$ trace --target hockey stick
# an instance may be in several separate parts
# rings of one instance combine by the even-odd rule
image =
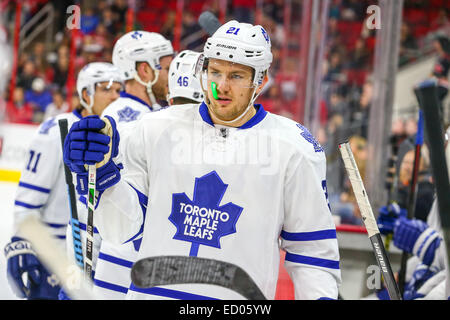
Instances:
[[[72,231],[73,245],[76,263],[83,269],[84,265],[83,253],[81,239],[77,208],[76,202],[77,202],[76,198],[75,189],[72,178],[72,174],[70,170],[67,165],[63,162],[64,167],[65,179],[68,189],[69,203],[71,214],[71,221]],[[60,119],[58,122],[60,131],[62,150],[64,150],[64,141],[68,133],[68,123],[67,119]]]
[[[206,33],[210,36],[212,36],[215,32],[221,25],[221,24],[217,18],[212,12],[208,11],[204,11],[199,15],[198,22],[199,24]]]
[[[355,195],[368,235],[372,245],[377,263],[382,272],[385,284],[391,300],[401,300],[401,296],[396,282],[391,267],[374,215],[357,166],[350,146],[348,142],[339,144],[339,149]]]
[[[420,165],[421,155],[421,150],[423,143],[423,115],[422,110],[419,110],[419,114],[416,137],[415,152],[414,162],[409,194],[408,198],[408,202],[407,215],[408,219],[413,219],[415,216],[415,207],[417,195],[417,185]],[[403,250],[401,258],[400,269],[398,276],[398,280],[399,288],[402,295],[404,291],[405,282],[407,261],[409,257],[409,254]],[[418,100],[419,100],[418,92],[415,92]]]
[[[202,283],[216,285],[230,289],[240,294],[250,300],[266,300],[265,296],[247,273],[239,267],[233,264],[217,260],[187,256],[159,256],[141,259],[134,264],[131,271],[131,278],[134,285],[140,288],[148,288],[161,285]]]
[[[420,97],[419,102],[419,106],[423,111],[425,123],[425,129],[427,133],[427,140],[430,152],[430,159],[436,190],[438,208],[442,229],[443,237],[445,242],[447,254],[447,261],[450,261],[450,189],[449,176],[444,147],[444,131],[442,126],[440,108],[441,102],[438,96],[438,90],[442,90],[442,87],[438,87],[436,80],[424,81],[416,90],[418,96]],[[447,277],[450,277],[450,270],[447,270]]]
[[[83,279],[83,275],[82,270],[76,265],[70,262],[65,252],[51,235],[46,227],[37,217],[30,215],[25,218],[18,226],[18,234],[28,240],[45,266],[59,279],[65,291],[72,299],[81,300],[93,300],[101,298],[92,293],[92,282],[88,279]]]
[[[96,165],[89,165],[88,168],[88,212],[86,228],[86,248],[85,271],[85,275],[88,279],[92,279],[93,251],[93,245],[94,237],[93,233],[94,229],[94,216],[95,204],[96,182]]]

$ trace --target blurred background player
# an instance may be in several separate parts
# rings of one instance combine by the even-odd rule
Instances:
[[[230,21],[222,26],[207,40],[198,70],[205,98],[203,103],[176,106],[146,116],[138,121],[126,139],[124,152],[119,154],[119,140],[114,121],[110,119],[113,145],[108,150],[105,165],[97,169],[100,174],[109,176],[110,185],[99,198],[96,214],[97,227],[102,238],[118,244],[142,239],[137,258],[171,254],[195,256],[236,263],[249,273],[268,299],[274,299],[278,274],[280,247],[287,252],[285,265],[295,285],[295,298],[300,299],[337,299],[340,280],[339,257],[335,227],[327,201],[324,152],[312,135],[301,125],[291,120],[265,111],[262,105],[253,103],[268,81],[268,70],[272,61],[271,42],[266,30],[260,26]],[[132,285],[128,291],[129,299],[237,299],[237,294],[219,287],[192,284],[142,289]],[[103,159],[104,153],[100,147],[89,155],[81,144],[73,144],[85,130],[72,128],[66,140],[65,161],[76,172],[75,163],[95,163]],[[265,140],[278,151],[269,154],[269,165],[261,159],[245,159],[237,164],[232,160],[254,149],[254,137]],[[94,116],[82,120],[96,137],[105,136],[95,131],[104,127],[106,122]],[[187,139],[179,143],[170,132],[184,133]],[[119,174],[118,153],[123,161],[123,177]],[[188,149],[194,156],[203,153],[198,162],[188,156]],[[199,223],[199,214],[204,216],[206,211],[208,216]],[[182,148],[182,157],[177,156],[177,148]],[[198,207],[197,214],[188,208]],[[83,153],[83,159],[74,156]]]
[[[170,105],[201,103],[204,97],[199,81],[195,74],[195,68],[201,53],[190,50],[184,50],[177,55],[170,64],[169,73],[168,88],[169,94],[168,92],[167,100]]]
[[[28,160],[22,172],[15,198],[14,209],[14,231],[11,241],[5,248],[8,278],[12,289],[19,298],[34,299],[57,299],[60,287],[58,279],[49,273],[41,263],[27,240],[16,236],[16,229],[19,223],[27,216],[36,214],[49,228],[51,233],[59,242],[63,249],[66,243],[66,228],[70,218],[70,213],[62,157],[61,141],[58,120],[67,118],[69,128],[73,123],[90,114],[101,114],[104,108],[118,97],[122,84],[118,70],[112,64],[104,63],[92,63],[82,69],[78,77],[78,87],[82,106],[77,108],[73,112],[61,114],[42,123],[33,138],[28,151]],[[81,215],[85,209],[82,204],[77,205],[78,211]],[[22,281],[24,272],[27,280]]]
[[[168,72],[174,53],[171,43],[158,33],[142,31],[132,31],[119,38],[114,46],[112,60],[114,65],[119,68],[125,83],[125,90],[118,99],[103,112],[102,117],[109,116],[114,119],[118,129],[121,133],[121,140],[133,128],[135,121],[141,118],[146,114],[158,110],[162,107],[157,103],[165,100],[167,96],[168,80]],[[102,240],[94,280],[94,291],[107,299],[124,299],[131,281],[130,274],[130,269],[135,258],[140,245],[140,240],[121,245],[114,245],[107,241]]]
[[[79,109],[82,117],[90,115],[100,115],[104,111],[106,107],[119,98],[120,93],[123,89],[124,84],[119,69],[110,63],[98,62],[94,62],[85,66],[79,73],[77,79],[77,92],[79,96],[81,106]],[[85,196],[81,195],[79,198],[83,205],[81,209],[78,211],[81,240],[84,257],[86,250],[85,245],[86,241],[87,201]],[[97,230],[94,227],[94,235],[92,267],[94,272],[99,251],[101,240]],[[69,223],[67,230],[67,250],[69,257],[73,257],[73,241],[69,238],[72,234],[71,224]],[[68,298],[62,289],[58,299],[67,299]],[[79,175],[76,177],[86,181],[85,186],[87,185],[87,176]],[[85,194],[84,190],[76,190],[81,194]]]

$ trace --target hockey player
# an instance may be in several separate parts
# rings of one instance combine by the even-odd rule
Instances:
[[[173,49],[171,43],[158,33],[142,31],[132,31],[122,36],[114,46],[112,60],[113,64],[118,67],[125,82],[125,90],[118,99],[106,108],[101,116],[108,116],[113,118],[121,135],[121,139],[125,139],[126,134],[133,128],[135,121],[141,118],[147,113],[161,109],[157,102],[167,99],[168,72],[173,56]],[[94,292],[108,299],[124,299],[131,281],[130,274],[130,269],[135,259],[140,244],[139,240],[125,244],[117,245],[106,240],[101,242],[94,280]]]
[[[199,103],[203,101],[204,96],[201,88],[200,83],[195,74],[195,68],[201,53],[189,50],[184,50],[177,55],[170,64],[168,83],[168,91],[167,102],[171,105]]]
[[[138,258],[165,255],[181,255],[217,259],[238,265],[248,273],[268,299],[274,299],[278,274],[280,246],[286,252],[286,267],[294,283],[296,299],[337,299],[340,280],[339,257],[335,226],[328,206],[325,175],[326,163],[323,150],[307,129],[292,120],[266,112],[262,105],[253,103],[269,79],[267,72],[272,60],[270,39],[265,29],[260,26],[230,21],[219,28],[207,41],[204,48],[204,59],[199,60],[198,69],[205,98],[203,103],[181,105],[146,115],[138,121],[131,134],[127,136],[119,154],[119,135],[112,118],[89,117],[83,120],[78,128],[72,128],[66,140],[64,151],[66,162],[75,173],[79,165],[92,164],[106,159],[106,164],[96,170],[109,179],[109,188],[100,188],[96,215],[97,227],[103,239],[119,244],[142,239]],[[128,295],[132,299],[238,299],[243,297],[233,291],[215,286],[199,284],[190,284],[141,289],[131,285]],[[105,151],[93,145],[85,148],[75,142],[88,141],[92,139],[111,146],[105,158]],[[112,135],[107,137],[97,131],[107,125],[111,125]],[[89,132],[87,140],[76,138]]]
[[[445,292],[445,285],[447,269],[446,264],[446,252],[442,234],[437,202],[435,198],[426,223],[419,219],[410,219],[406,218],[406,211],[398,206],[392,206],[387,210],[380,211],[380,215],[377,221],[381,232],[385,234],[393,233],[393,240],[396,247],[413,255],[408,261],[406,278],[407,282],[405,287],[404,300],[421,299],[447,299],[449,294]],[[450,148],[446,146],[447,159],[450,159]],[[446,134],[447,140],[450,133],[450,127]]]
[[[35,135],[32,139],[28,152],[28,158],[23,169],[15,197],[14,210],[14,234],[10,243],[5,247],[5,253],[7,260],[7,275],[11,286],[18,298],[35,299],[57,299],[60,287],[58,279],[53,275],[49,273],[39,260],[29,242],[16,236],[16,230],[19,223],[28,215],[37,215],[49,228],[51,232],[58,240],[63,249],[65,245],[66,233],[66,227],[69,222],[70,214],[66,182],[64,178],[64,169],[62,160],[61,139],[58,123],[58,119],[67,119],[69,127],[84,116],[95,114],[99,115],[108,104],[118,98],[122,83],[118,70],[111,63],[91,63],[84,67],[80,72],[77,79],[77,88],[83,108],[77,108],[72,112],[59,115],[46,121],[39,126]],[[78,206],[78,213],[83,214],[83,204]],[[25,272],[27,281],[22,280]]]

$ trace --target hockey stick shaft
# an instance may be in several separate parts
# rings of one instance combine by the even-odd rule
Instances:
[[[444,131],[442,125],[441,114],[440,110],[441,102],[438,97],[438,88],[436,83],[429,83],[415,90],[421,98],[419,101],[419,106],[423,111],[425,124],[425,128],[427,135],[427,141],[430,152],[430,160],[436,191],[439,215],[443,234],[447,252],[447,261],[450,261],[450,188],[448,168],[448,164],[446,160],[444,144]],[[450,278],[450,270],[447,270],[447,277]]]
[[[133,264],[131,274],[131,278],[134,285],[139,288],[149,288],[162,285],[183,284],[189,284],[198,283],[216,285],[230,289],[240,294],[250,300],[266,300],[265,296],[247,273],[242,269],[236,265],[221,261],[211,259],[188,256],[156,256],[142,259]]]
[[[86,228],[86,249],[85,270],[85,274],[87,278],[91,279],[92,277],[93,260],[94,224],[95,197],[96,189],[96,165],[89,165],[88,168],[88,212]]]
[[[418,121],[416,137],[415,152],[414,162],[408,199],[407,215],[408,219],[413,219],[415,216],[415,208],[417,196],[417,184],[418,180],[421,157],[421,150],[423,142],[423,115],[422,110],[419,110],[419,114]],[[410,255],[407,252],[403,251],[401,256],[400,269],[398,276],[398,280],[400,292],[403,294],[404,290],[405,282],[407,261]]]
[[[77,208],[77,204],[75,189],[72,178],[72,174],[70,170],[67,165],[63,162],[65,176],[65,180],[68,188],[69,203],[71,214],[71,220],[72,232],[73,244],[75,259],[76,263],[83,269],[84,265],[84,262],[80,230]],[[68,133],[68,123],[67,119],[60,119],[58,122],[60,131],[62,150],[64,150],[64,142],[66,137]]]
[[[61,283],[65,291],[72,299],[81,300],[93,300],[101,298],[92,293],[92,282],[83,278],[82,270],[76,265],[70,262],[65,252],[51,235],[48,229],[37,217],[30,215],[21,222],[18,227],[18,233],[29,241],[43,263],[52,273],[56,275],[58,279]]]
[[[375,258],[384,278],[384,282],[388,291],[391,300],[401,300],[401,296],[393,274],[391,266],[376,222],[368,197],[349,143],[345,142],[340,144],[339,145],[339,149],[355,195],[359,209],[375,254]]]

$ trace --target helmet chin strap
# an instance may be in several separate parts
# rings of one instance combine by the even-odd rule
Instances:
[[[88,114],[94,114],[93,111],[93,95],[88,97],[90,98],[90,102],[91,103],[87,104],[82,97],[80,100],[80,104],[90,113]]]
[[[147,94],[149,98],[151,103],[151,107],[155,110],[157,110],[161,109],[161,106],[157,103],[156,99],[152,90],[152,86],[157,82],[159,74],[158,70],[153,69],[155,76],[153,80],[154,81],[145,82],[141,79],[137,73],[138,72],[135,73],[134,78],[137,82],[144,86],[145,86]]]
[[[248,105],[244,111],[236,118],[232,120],[227,121],[223,120],[219,120],[224,124],[230,124],[235,123],[240,120],[250,111],[253,106],[254,102],[259,95],[260,94],[256,92],[257,87],[254,87],[251,99],[250,100]],[[211,102],[207,94],[207,90],[204,89],[202,79],[200,79],[200,84],[205,96],[205,102],[207,106],[210,113],[213,113],[210,106]],[[203,77],[203,74],[201,74],[201,77]]]

